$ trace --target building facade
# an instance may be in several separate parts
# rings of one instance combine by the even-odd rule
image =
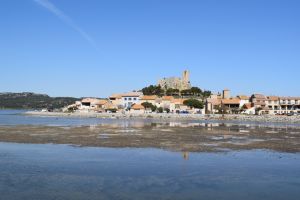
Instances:
[[[122,95],[121,100],[121,104],[125,109],[129,109],[135,104],[139,104],[140,102],[140,98],[144,95],[140,92],[131,92],[123,94]]]
[[[280,114],[285,114],[296,113],[300,114],[300,97],[279,97],[280,111],[279,109]]]

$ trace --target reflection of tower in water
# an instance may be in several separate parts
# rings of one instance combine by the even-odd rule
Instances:
[[[182,156],[184,160],[189,160],[189,152],[182,152]]]
[[[182,155],[183,161],[182,159],[181,166],[181,174],[183,175],[187,174],[188,167],[189,153],[190,152],[185,152],[185,151],[181,153]]]

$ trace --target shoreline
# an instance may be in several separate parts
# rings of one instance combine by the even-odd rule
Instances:
[[[183,121],[194,120],[203,120],[203,121],[207,120],[228,121],[254,122],[271,123],[277,123],[300,124],[300,116],[289,116],[267,115],[248,115],[228,114],[224,115],[218,114],[205,115],[199,114],[189,114],[157,113],[133,114],[111,113],[103,113],[85,112],[87,113],[81,112],[74,113],[52,112],[30,111],[23,113],[23,115],[35,116],[46,117],[68,117],[91,118],[98,118],[121,119],[150,119],[173,120]]]

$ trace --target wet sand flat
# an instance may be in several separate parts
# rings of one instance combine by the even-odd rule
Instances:
[[[187,123],[151,123],[147,124],[141,123],[125,125],[121,123],[119,124],[103,124],[87,126],[55,126],[33,125],[0,126],[0,141],[5,142],[28,143],[43,144],[47,143],[62,144],[68,144],[81,146],[100,147],[115,147],[154,148],[167,149],[173,151],[206,152],[213,152],[231,150],[240,150],[263,149],[272,150],[282,152],[300,152],[300,127],[270,127],[258,126],[225,124]]]

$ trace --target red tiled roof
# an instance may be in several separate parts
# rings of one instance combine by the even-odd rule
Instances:
[[[138,97],[142,95],[142,93],[138,92],[130,92],[128,93],[122,94],[122,97]]]
[[[176,104],[183,104],[184,101],[188,99],[174,99],[170,102]]]
[[[155,95],[146,95],[140,98],[142,99],[139,100],[156,100],[158,97]]]
[[[80,101],[83,103],[90,103],[96,101],[98,101],[98,99],[94,98],[85,98]]]
[[[242,106],[246,109],[248,109],[252,108],[252,104],[251,103],[247,103]]]
[[[280,100],[300,100],[300,97],[280,97]]]
[[[145,109],[143,105],[139,104],[134,104],[131,108],[131,109],[136,110],[140,110]]]
[[[280,100],[279,99],[279,97],[277,96],[267,96],[267,100],[276,101]]]
[[[233,99],[222,99],[222,104],[240,104],[240,99],[236,98],[231,98]]]
[[[163,95],[162,100],[167,101],[171,101],[175,98],[172,96],[164,96]]]
[[[208,98],[207,101],[207,103],[211,103],[213,105],[220,105],[221,103],[221,99],[212,98]]]
[[[243,95],[238,95],[237,97],[242,100],[249,100],[251,98],[249,96]]]

